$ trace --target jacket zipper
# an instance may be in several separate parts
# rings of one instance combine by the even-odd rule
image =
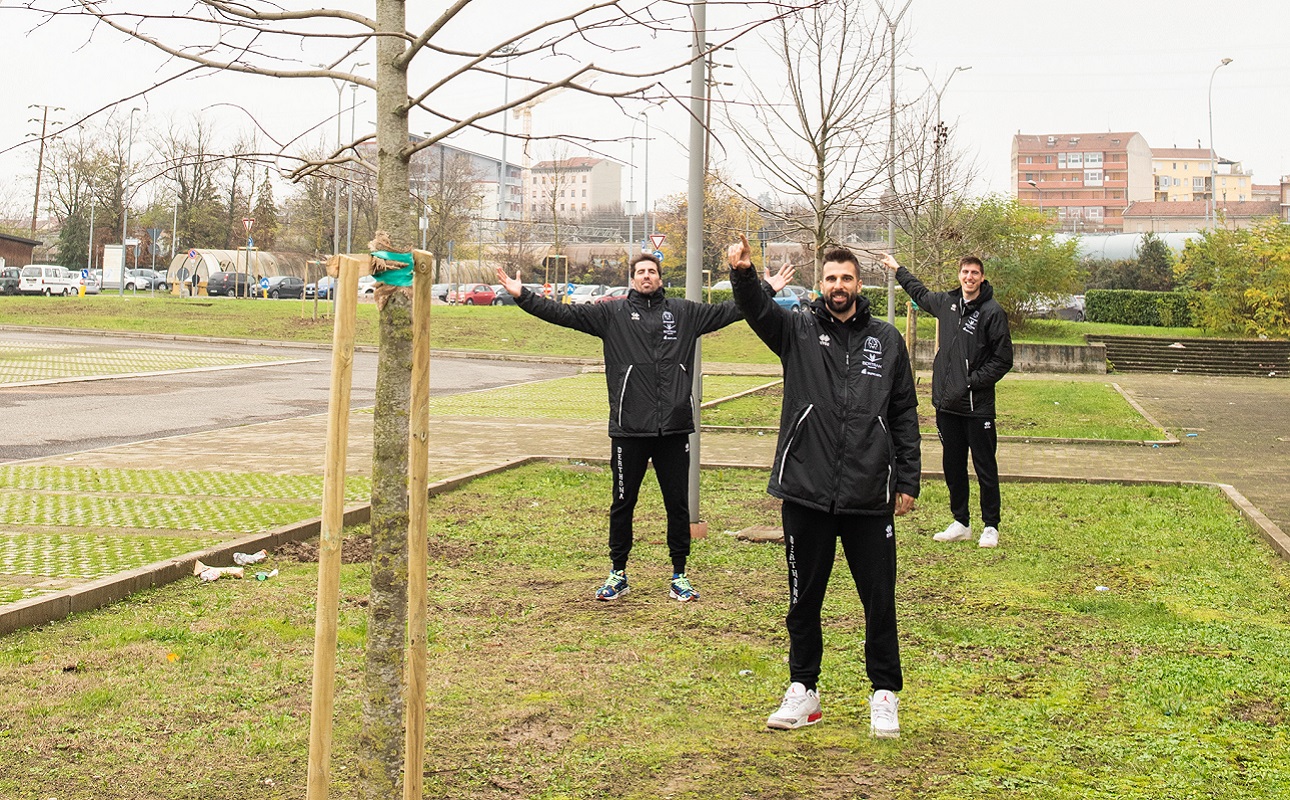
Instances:
[[[974,394],[972,389],[969,384],[969,394],[970,410],[975,411],[974,402]],[[969,361],[965,358],[965,383],[970,372],[970,366]]]
[[[784,471],[792,445],[802,425],[807,417],[813,409],[813,403],[805,408],[794,426],[792,435],[789,438],[784,449],[779,473],[777,477],[777,482],[782,484],[783,475]]]
[[[889,451],[888,456],[888,475],[886,485],[886,502],[891,503],[891,494],[892,474],[893,468],[891,462],[893,455],[890,443],[888,446]],[[885,437],[890,439],[890,435],[883,418],[880,414],[877,419],[884,432]]]
[[[623,404],[624,403],[626,390],[629,378],[634,365],[629,365],[624,377],[620,393],[619,410],[617,423],[621,429],[622,426]]]

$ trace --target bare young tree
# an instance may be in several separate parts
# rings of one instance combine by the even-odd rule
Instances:
[[[150,46],[183,67],[173,75],[219,72],[263,76],[276,88],[285,80],[326,78],[366,87],[376,93],[375,125],[378,235],[381,250],[408,254],[417,242],[417,216],[409,179],[412,155],[470,127],[499,134],[489,120],[561,88],[631,117],[626,101],[671,98],[661,79],[707,52],[691,52],[694,40],[721,47],[770,20],[794,12],[794,0],[729,4],[740,19],[722,31],[695,31],[687,3],[676,0],[559,0],[504,15],[484,0],[455,0],[428,12],[405,0],[370,0],[371,16],[353,9],[264,0],[192,0],[179,11],[143,0],[25,0],[25,7],[49,20],[71,15],[89,16],[99,31],[112,30]],[[371,520],[372,554],[366,658],[366,683],[360,761],[364,794],[385,800],[401,794],[403,691],[408,511],[408,452],[412,295],[407,288],[382,285],[377,293],[380,347],[375,405]],[[283,148],[271,155],[297,161],[289,176],[301,179],[357,157],[351,141],[324,158],[303,162]],[[496,104],[480,103],[479,79],[500,82],[507,76],[521,86]],[[340,68],[361,53],[373,63],[374,79]],[[408,121],[415,112],[421,128],[434,128],[424,139],[412,140]],[[550,137],[583,144],[591,139],[567,129]],[[415,90],[408,79],[415,62],[420,66]],[[425,18],[415,26],[408,25],[409,10]],[[308,66],[321,58],[328,67]]]
[[[415,160],[414,185],[425,187],[424,195],[419,195],[426,232],[425,238],[428,249],[435,254],[435,280],[441,283],[450,243],[463,243],[468,233],[479,198],[478,177],[469,157],[459,153],[448,154],[445,148],[439,148],[437,156]],[[434,155],[427,151],[421,155]]]
[[[748,80],[752,102],[726,105],[726,123],[752,159],[755,172],[796,209],[804,202],[807,213],[785,213],[781,207],[758,208],[767,217],[781,221],[789,239],[797,231],[813,249],[816,263],[811,279],[817,283],[825,245],[837,239],[837,224],[848,216],[876,209],[887,159],[887,94],[884,80],[889,75],[883,33],[876,21],[865,17],[862,0],[835,0],[774,21],[763,36],[769,54],[782,70],[782,81]]]

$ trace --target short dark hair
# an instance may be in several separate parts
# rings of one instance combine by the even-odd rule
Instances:
[[[985,271],[983,261],[978,257],[973,255],[969,255],[961,258],[959,262],[960,269],[961,268],[966,265],[971,264],[976,265],[983,275]]]
[[[860,276],[860,269],[858,261],[854,254],[847,248],[839,246],[832,246],[824,251],[822,263],[850,263],[858,279]]]
[[[642,252],[630,261],[629,274],[634,275],[636,265],[641,262],[648,261],[654,264],[657,269],[661,269],[661,262],[651,253]]]

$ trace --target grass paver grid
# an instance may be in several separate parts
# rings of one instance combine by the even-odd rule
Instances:
[[[0,532],[0,575],[26,575],[90,579],[103,577],[206,547],[217,542],[219,537],[132,536],[128,537],[98,534],[21,532]]]
[[[214,366],[229,366],[260,363],[270,363],[276,359],[250,355],[128,347],[105,350],[89,347],[76,350],[64,349],[52,352],[23,352],[29,348],[0,350],[0,384],[68,377],[94,376],[175,370]]]
[[[9,492],[49,491],[87,493],[168,495],[180,501],[187,498],[218,497],[234,499],[270,499],[321,500],[324,479],[319,475],[275,475],[271,474],[205,471],[177,471],[122,469],[98,469],[90,467],[64,467],[0,465],[0,497]],[[348,501],[361,501],[370,497],[370,477],[347,475],[345,496]]]

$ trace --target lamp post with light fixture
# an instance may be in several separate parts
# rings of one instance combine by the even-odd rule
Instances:
[[[1211,169],[1210,179],[1211,183],[1207,207],[1206,226],[1212,228],[1214,223],[1214,203],[1216,188],[1216,163],[1213,138],[1212,90],[1214,78],[1219,69],[1231,63],[1233,59],[1224,57],[1211,73],[1208,91],[1208,108],[1210,163]]]

